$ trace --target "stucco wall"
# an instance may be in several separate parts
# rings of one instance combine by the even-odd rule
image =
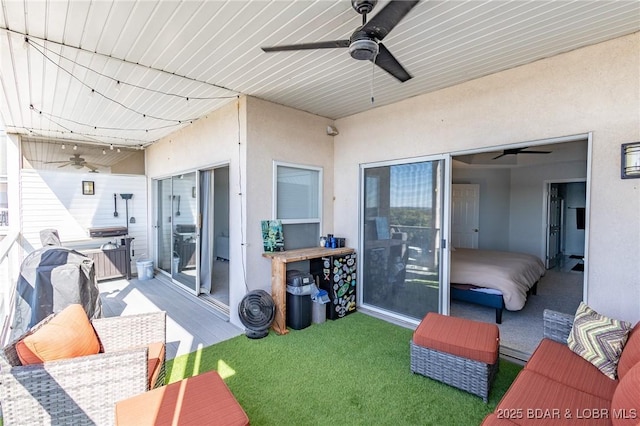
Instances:
[[[247,159],[248,204],[247,219],[248,228],[247,243],[248,275],[253,278],[249,281],[249,289],[262,288],[270,291],[270,263],[267,259],[261,258],[263,250],[260,226],[260,221],[272,218],[273,192],[273,161],[277,161],[323,168],[323,234],[333,231],[333,190],[334,186],[333,147],[333,137],[326,134],[326,127],[334,122],[329,119],[254,98],[248,98],[247,107],[247,115],[249,149]]]
[[[640,180],[620,180],[620,147],[622,143],[640,140],[640,33],[631,35],[550,58],[336,121],[340,134],[335,137],[335,207],[334,231],[356,242],[358,235],[358,183],[359,164],[369,162],[445,153],[593,132],[591,169],[590,218],[587,267],[588,301],[594,308],[606,314],[633,321],[640,320]]]
[[[229,163],[230,200],[229,225],[230,269],[230,322],[242,326],[237,316],[237,306],[247,290],[262,289],[271,290],[271,272],[269,260],[262,257],[263,248],[260,225],[260,220],[272,218],[273,176],[273,161],[277,161],[322,167],[324,171],[323,193],[323,233],[331,232],[333,225],[333,137],[326,135],[326,128],[332,120],[254,98],[240,97],[240,111],[236,102],[230,104],[187,127],[154,144],[146,150],[147,175],[151,179],[207,167],[214,164]],[[243,250],[246,258],[241,262]],[[149,229],[150,235],[155,230]]]
[[[230,221],[229,244],[230,266],[229,272],[230,290],[229,294],[230,322],[242,327],[237,315],[237,305],[246,292],[243,282],[242,259],[244,249],[241,230],[246,230],[246,221],[241,220],[245,217],[241,211],[241,201],[243,201],[246,186],[245,159],[247,145],[246,140],[246,99],[242,97],[238,99],[152,145],[145,150],[145,159],[149,189],[149,213],[153,216],[153,192],[152,179],[169,176],[177,173],[197,170],[225,164],[229,164],[229,217]],[[150,219],[149,234],[149,253],[155,253],[154,238],[155,230]]]

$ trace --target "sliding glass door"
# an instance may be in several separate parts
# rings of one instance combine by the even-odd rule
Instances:
[[[438,160],[379,164],[363,166],[361,172],[361,210],[362,296],[361,303],[368,308],[388,312],[397,316],[420,319],[429,311],[440,312],[442,296],[441,252],[443,205],[444,158]]]
[[[223,165],[218,167],[181,174],[154,181],[156,233],[156,262],[158,269],[171,276],[173,282],[212,303],[224,313],[229,313],[229,270],[230,260],[229,239],[230,235],[229,222],[229,165]]]
[[[196,172],[191,172],[172,177],[173,230],[172,277],[190,290],[197,293],[198,285],[198,280],[196,271],[197,257],[198,228],[197,223],[198,213],[196,193]]]

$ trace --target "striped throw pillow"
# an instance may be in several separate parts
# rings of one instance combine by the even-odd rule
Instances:
[[[567,340],[568,346],[572,351],[591,363],[610,379],[617,379],[617,365],[623,348],[632,326],[629,322],[612,319],[598,313],[582,301],[576,312],[572,329]]]

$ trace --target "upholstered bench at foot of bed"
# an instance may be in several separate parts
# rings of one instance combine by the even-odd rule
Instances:
[[[499,331],[497,325],[432,313],[428,313],[415,331],[410,345],[411,357],[411,371],[439,381],[481,397],[484,402],[488,402],[488,397],[492,383],[499,366]]]

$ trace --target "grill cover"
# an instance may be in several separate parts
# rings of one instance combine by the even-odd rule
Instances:
[[[14,316],[12,323],[11,340],[15,339],[52,313],[60,311],[70,304],[82,304],[90,319],[102,317],[102,308],[97,285],[93,260],[78,252],[62,247],[56,231],[52,230],[43,230],[41,234],[42,248],[34,251],[26,257],[22,264],[17,286]]]

